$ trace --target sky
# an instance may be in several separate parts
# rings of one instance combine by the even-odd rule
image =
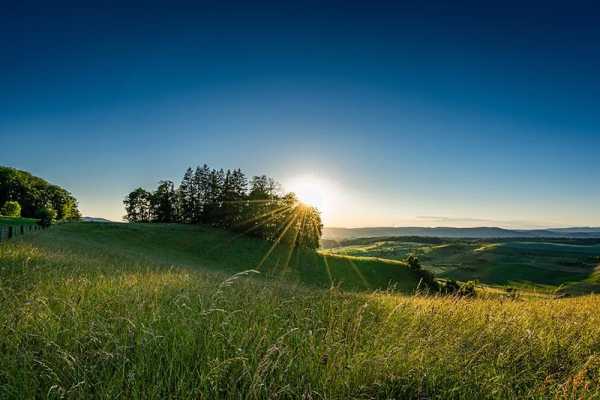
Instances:
[[[323,219],[326,226],[498,226],[518,228],[573,226],[600,226],[600,111],[600,6],[572,2],[560,4],[463,2],[221,2],[98,2],[94,5],[24,2],[6,5],[0,14],[0,164],[25,170],[70,190],[78,198],[83,215],[121,220],[124,195],[138,186],[153,188],[160,179],[180,180],[187,167],[206,163],[215,168],[241,168],[249,175],[268,174],[289,187],[300,180],[322,188]]]

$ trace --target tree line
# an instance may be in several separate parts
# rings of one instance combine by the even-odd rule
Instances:
[[[59,186],[51,184],[46,181],[27,172],[8,167],[0,167],[0,206],[4,211],[9,210],[11,216],[19,216],[31,218],[37,218],[48,222],[54,219],[63,220],[77,220],[81,218],[77,201],[71,193]]]
[[[301,203],[293,193],[282,194],[280,186],[275,180],[265,175],[252,177],[250,181],[240,169],[228,170],[209,168],[206,164],[201,167],[187,169],[179,186],[168,180],[160,181],[157,188],[153,191],[138,188],[129,193],[124,200],[126,212],[124,219],[136,223],[143,222],[202,224],[223,228],[268,240],[287,243],[297,246],[317,248],[322,232],[322,225],[319,211],[314,207]]]

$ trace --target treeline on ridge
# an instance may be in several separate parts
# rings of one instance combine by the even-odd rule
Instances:
[[[282,194],[279,183],[265,175],[253,177],[250,181],[240,169],[231,170],[211,169],[206,164],[201,167],[187,169],[179,186],[168,180],[159,182],[158,187],[152,192],[139,187],[128,194],[124,201],[126,212],[124,219],[134,223],[144,222],[202,224],[218,227],[273,241],[288,243],[299,247],[318,248],[322,230],[320,212],[314,207],[301,203],[293,193]]]
[[[77,200],[73,197],[71,193],[59,186],[51,184],[46,181],[27,172],[8,167],[0,166],[0,207],[10,202],[12,207],[16,201],[18,204],[18,216],[33,218],[38,218],[49,221],[53,219],[64,220],[76,220],[80,219]]]

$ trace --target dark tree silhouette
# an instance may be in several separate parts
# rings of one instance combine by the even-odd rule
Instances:
[[[192,169],[188,168],[177,191],[177,206],[179,221],[183,223],[192,223],[194,220],[194,196],[193,187],[194,173]]]
[[[176,212],[177,198],[173,182],[171,181],[161,181],[156,191],[151,196],[152,221],[167,223],[177,222],[178,218]]]
[[[125,219],[131,222],[151,222],[152,215],[151,208],[151,194],[142,188],[137,188],[126,197],[124,201],[125,208],[127,213]]]
[[[162,181],[152,194],[141,188],[136,189],[127,196],[124,202],[127,214],[124,218],[131,222],[177,222],[197,224],[202,223],[235,231],[273,241],[287,243],[294,246],[317,248],[322,234],[322,225],[319,211],[315,208],[301,203],[293,193],[282,195],[279,183],[265,175],[253,177],[249,185],[248,180],[240,169],[230,170],[210,169],[206,164],[193,170],[188,168],[178,189],[169,181]]]

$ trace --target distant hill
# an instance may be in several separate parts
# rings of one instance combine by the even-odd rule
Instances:
[[[85,216],[81,218],[81,221],[86,222],[100,222],[105,223],[114,222],[112,221],[104,218],[96,217]]]
[[[431,237],[454,238],[478,238],[482,239],[497,238],[600,238],[600,228],[587,227],[527,230],[514,230],[495,227],[487,227],[465,228],[443,227],[427,228],[429,227],[383,227],[361,228],[344,228],[326,227],[323,231],[323,239],[337,241],[357,238],[368,237],[414,236]]]

